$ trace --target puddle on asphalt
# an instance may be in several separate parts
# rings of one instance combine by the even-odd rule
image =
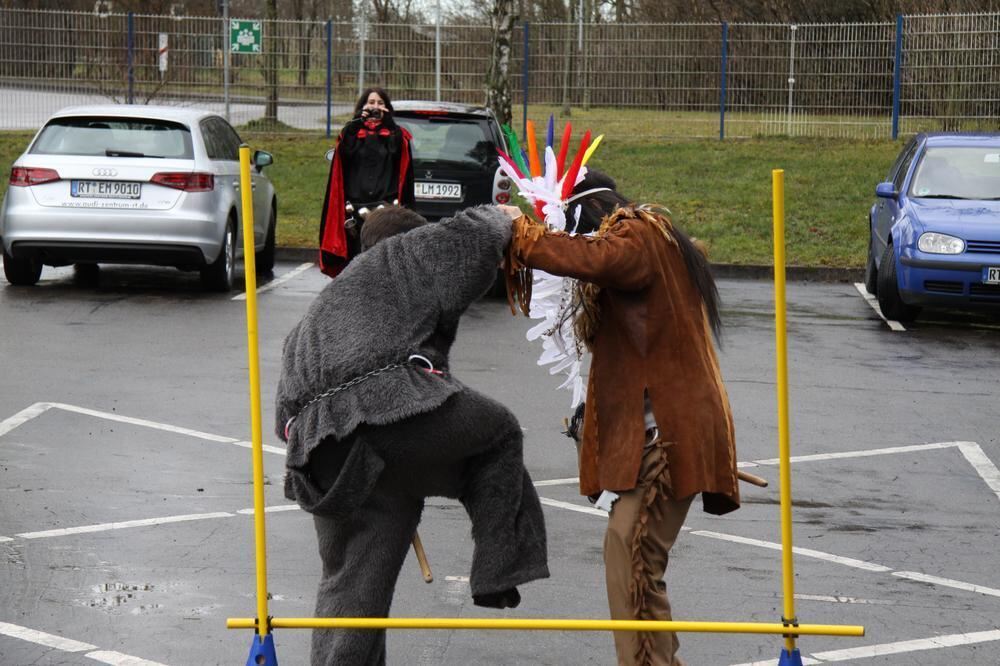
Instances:
[[[154,591],[154,586],[149,584],[138,585],[123,583],[105,583],[91,588],[95,596],[82,602],[86,606],[110,611],[120,609],[127,610],[133,614],[141,614],[161,608],[162,604],[145,604],[139,603],[140,593]]]

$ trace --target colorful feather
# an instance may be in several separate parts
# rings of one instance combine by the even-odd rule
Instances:
[[[565,126],[557,160],[557,178],[561,179],[564,173],[564,169],[567,155],[568,153],[572,130],[571,123],[567,122]]]
[[[589,147],[585,153],[582,161],[580,166],[585,166],[601,142],[604,137],[603,133],[602,135],[599,135]]]
[[[531,120],[527,120],[526,125],[526,137],[529,161],[530,174],[534,178],[542,175],[541,166],[539,159],[537,148],[535,130],[534,124]]]
[[[586,152],[590,142],[591,132],[588,130],[583,137],[573,162],[564,179],[562,185],[562,200],[567,199],[575,186],[577,177],[581,168],[583,157]]]
[[[516,136],[512,129],[507,125],[503,125],[502,129],[507,139],[509,149],[517,167],[521,172],[525,174],[529,172],[523,153]]]

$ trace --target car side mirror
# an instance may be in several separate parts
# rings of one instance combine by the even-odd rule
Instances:
[[[878,184],[875,190],[876,196],[882,198],[890,198],[894,199],[898,196],[894,183],[890,182],[883,182]]]
[[[260,171],[265,167],[273,164],[273,155],[265,151],[258,150],[254,152],[253,161],[258,171]]]
[[[325,157],[327,161],[332,161],[335,151],[335,149],[331,148],[325,153]]]

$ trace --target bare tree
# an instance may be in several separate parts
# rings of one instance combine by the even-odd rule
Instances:
[[[510,81],[510,65],[512,50],[513,27],[518,18],[515,0],[494,0],[491,16],[491,24],[493,32],[492,43],[492,56],[487,74],[486,105],[492,109],[501,123],[510,125],[512,118],[512,95]]]

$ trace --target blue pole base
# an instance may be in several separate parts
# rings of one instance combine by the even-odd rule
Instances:
[[[269,633],[261,639],[258,635],[253,636],[253,641],[246,665],[247,666],[277,666],[277,660],[273,638],[273,634]]]
[[[803,664],[800,653],[798,649],[793,649],[791,653],[785,648],[783,648],[779,659],[778,666],[803,666]]]

